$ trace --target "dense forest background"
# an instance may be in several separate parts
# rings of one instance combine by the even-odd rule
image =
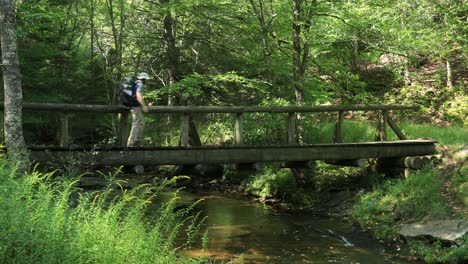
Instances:
[[[150,105],[225,105],[352,104],[387,103],[418,104],[423,108],[419,120],[444,125],[467,125],[468,99],[465,88],[468,76],[466,44],[468,6],[464,0],[403,0],[399,1],[379,0],[242,0],[238,1],[216,0],[17,0],[17,23],[24,101],[93,104],[116,104],[116,90],[122,78],[143,71],[147,72],[154,78],[147,86],[145,96]],[[76,141],[84,134],[88,141],[105,140],[113,135],[115,121],[90,114],[73,123]],[[25,115],[25,131],[27,139],[38,138],[43,142],[56,140],[59,116]]]

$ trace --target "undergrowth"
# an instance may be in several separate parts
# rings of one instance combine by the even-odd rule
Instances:
[[[384,184],[377,186],[375,190],[371,192],[361,192],[358,202],[354,207],[352,212],[353,216],[363,227],[367,228],[371,227],[377,230],[376,235],[380,238],[390,238],[396,234],[395,230],[391,228],[394,223],[398,221],[411,221],[418,220],[429,217],[431,218],[442,219],[450,212],[440,191],[442,189],[443,181],[442,177],[434,170],[427,168],[413,173],[415,174],[406,179],[401,179],[387,180]]]
[[[393,240],[398,238],[398,233],[397,228],[400,223],[404,223],[438,219],[445,219],[451,217],[453,213],[448,206],[445,198],[441,192],[446,176],[440,174],[439,170],[431,168],[427,168],[412,173],[408,179],[400,179],[388,180],[383,184],[377,186],[369,192],[362,192],[352,211],[352,216],[363,228],[372,230],[378,239]],[[468,258],[465,240],[460,247],[446,247],[437,241],[433,243],[429,241],[410,241],[410,248],[412,253],[428,263],[462,263],[464,259]],[[457,217],[463,218],[463,214]]]
[[[190,208],[174,212],[176,196],[158,208],[156,212],[146,213],[147,207],[162,188],[142,185],[129,191],[121,188],[114,189],[110,187],[98,192],[84,192],[78,188],[78,179],[67,179],[37,172],[26,175],[19,175],[7,169],[4,161],[0,161],[0,198],[0,263],[196,263],[200,261],[185,258],[177,253],[175,249],[179,234],[184,231],[188,232],[187,238],[195,239],[193,234],[202,223],[189,216]],[[190,245],[190,241],[186,241],[185,245]]]

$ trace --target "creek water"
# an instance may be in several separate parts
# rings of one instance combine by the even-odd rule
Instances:
[[[192,196],[191,199],[204,199],[197,207],[207,217],[205,227],[208,231],[209,241],[206,249],[194,248],[183,253],[192,256],[205,256],[217,260],[221,263],[370,263],[417,263],[413,261],[398,259],[392,259],[385,255],[386,249],[368,234],[351,224],[347,220],[325,217],[320,217],[305,213],[292,215],[284,213],[279,213],[266,206],[249,200],[245,197],[214,193],[209,193],[198,195],[184,193],[183,196]]]

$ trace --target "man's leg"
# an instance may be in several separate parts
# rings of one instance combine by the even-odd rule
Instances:
[[[129,137],[127,142],[127,146],[130,147],[138,146],[138,145],[141,141],[144,125],[144,121],[141,107],[132,107],[130,111],[131,111],[132,115],[132,125]]]

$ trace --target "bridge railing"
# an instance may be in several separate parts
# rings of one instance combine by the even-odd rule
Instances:
[[[180,128],[181,146],[189,146],[189,128],[190,116],[194,114],[205,114],[222,113],[235,115],[234,136],[234,144],[241,145],[244,143],[243,136],[243,123],[242,118],[244,113],[270,113],[274,114],[287,113],[286,127],[288,144],[297,144],[296,135],[296,124],[297,114],[304,113],[337,112],[337,121],[335,126],[334,139],[334,143],[343,143],[343,134],[344,113],[348,111],[374,111],[379,113],[377,125],[377,134],[378,140],[383,141],[387,140],[387,124],[392,129],[401,141],[407,139],[390,116],[388,111],[409,110],[418,110],[419,106],[391,105],[328,105],[324,106],[286,106],[280,107],[258,106],[149,106],[149,114],[179,114],[181,118]],[[60,144],[61,147],[68,147],[69,129],[69,113],[89,112],[96,113],[120,114],[119,133],[119,140],[123,147],[126,140],[129,125],[128,120],[129,108],[118,105],[94,105],[72,104],[38,103],[23,103],[23,111],[40,111],[61,113]],[[0,109],[3,109],[3,105],[0,105]]]

